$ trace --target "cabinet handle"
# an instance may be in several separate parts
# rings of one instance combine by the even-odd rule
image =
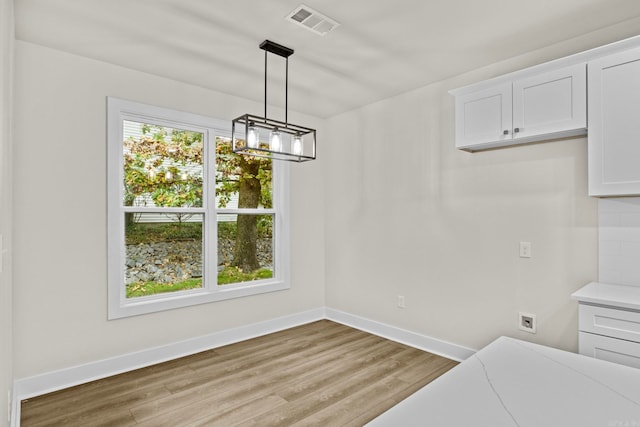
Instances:
[[[515,128],[514,131],[514,133],[516,133],[520,132],[520,128]]]
[[[504,130],[503,133],[503,135],[508,135],[509,134],[509,130]]]

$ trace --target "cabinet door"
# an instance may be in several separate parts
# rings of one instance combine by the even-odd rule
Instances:
[[[474,146],[503,141],[512,139],[512,103],[511,84],[507,83],[488,89],[456,97],[455,103],[456,147],[463,149],[473,149]]]
[[[589,100],[588,104],[589,124],[588,150],[589,158],[589,194],[595,196],[632,195],[640,195],[640,49],[634,49],[591,61],[588,66],[588,80]]]
[[[513,86],[513,131],[514,139],[525,138],[546,134],[555,134],[556,137],[573,135],[586,132],[587,123],[587,105],[586,92],[587,88],[586,73],[586,62],[571,66],[527,78],[514,81]]]

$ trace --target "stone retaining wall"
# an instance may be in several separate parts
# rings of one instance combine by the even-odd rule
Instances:
[[[202,241],[181,241],[159,242],[133,245],[126,245],[126,263],[125,284],[139,282],[153,281],[161,283],[171,283],[192,278],[202,277]],[[273,263],[272,256],[272,239],[267,238],[258,240],[258,261],[262,267],[271,267]],[[232,264],[233,259],[233,250],[235,241],[227,239],[221,239],[218,243],[218,262],[220,266]]]

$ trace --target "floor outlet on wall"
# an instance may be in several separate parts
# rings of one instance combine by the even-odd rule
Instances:
[[[519,312],[518,319],[518,329],[531,333],[536,333],[536,315],[534,314]]]
[[[405,301],[405,297],[403,296],[398,296],[397,305],[400,308],[406,308]]]

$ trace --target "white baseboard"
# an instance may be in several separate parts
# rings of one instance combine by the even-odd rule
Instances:
[[[155,364],[275,332],[319,320],[327,319],[395,341],[458,361],[463,360],[475,353],[474,350],[371,320],[329,308],[319,308],[308,311],[236,328],[161,346],[47,373],[20,379],[14,381],[11,427],[20,427],[20,402],[25,399]]]
[[[440,340],[368,319],[326,307],[326,318],[333,321],[385,338],[457,361],[462,361],[474,354],[476,351],[465,347]]]

